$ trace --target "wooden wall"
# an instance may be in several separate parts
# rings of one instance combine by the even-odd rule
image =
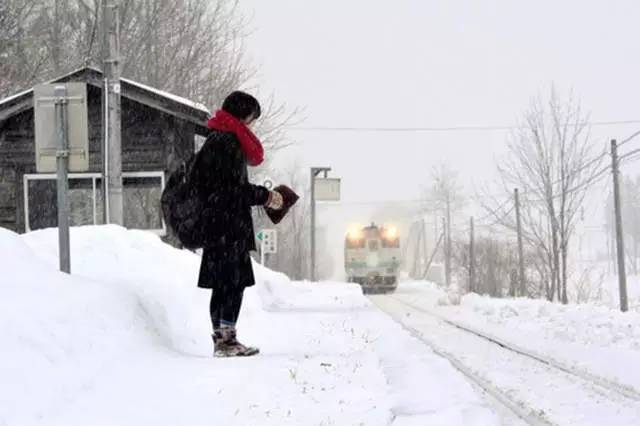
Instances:
[[[122,97],[122,127],[123,171],[129,172],[140,171],[164,171],[171,170],[193,152],[195,125],[142,104]],[[0,125],[0,226],[20,232],[24,232],[23,174],[36,173],[35,166],[34,118],[33,108],[11,117]],[[100,173],[102,168],[101,142],[102,138],[102,116],[103,112],[101,90],[94,86],[88,85],[88,96],[90,172]]]

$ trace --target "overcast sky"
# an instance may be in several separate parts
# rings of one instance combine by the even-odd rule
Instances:
[[[306,107],[304,127],[440,127],[513,125],[536,93],[548,90],[552,83],[563,92],[573,89],[595,121],[640,120],[640,2],[636,0],[538,0],[534,1],[480,0],[321,0],[241,0],[241,7],[250,19],[253,31],[247,42],[250,56],[259,66],[259,83],[264,93],[272,92],[288,105]],[[342,180],[344,202],[417,199],[435,163],[446,162],[459,171],[466,190],[472,193],[473,185],[494,177],[495,157],[501,155],[506,138],[506,131],[450,131],[413,133],[289,131],[298,144],[277,159],[284,164],[296,159],[304,166],[329,165]],[[594,127],[594,142],[601,148],[611,136],[621,139],[640,128],[640,124]],[[638,161],[630,166],[640,169]]]

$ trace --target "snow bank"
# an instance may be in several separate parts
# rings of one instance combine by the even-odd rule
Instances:
[[[636,311],[624,312],[599,304],[574,304],[564,305],[547,301],[522,298],[514,299],[496,299],[475,294],[464,295],[459,306],[443,302],[447,298],[442,289],[428,283],[416,283],[399,290],[412,297],[414,302],[450,319],[484,331],[536,353],[552,357],[565,363],[621,383],[640,389],[640,372],[634,366],[640,354],[640,313]]]
[[[72,259],[71,267],[73,276],[110,284],[109,288],[129,292],[137,306],[138,314],[143,315],[148,326],[154,330],[154,338],[160,339],[165,345],[178,351],[204,353],[210,350],[208,343],[200,338],[209,332],[206,297],[204,291],[195,287],[200,258],[187,251],[175,249],[163,243],[158,236],[148,232],[131,230],[116,226],[88,227],[72,228]],[[57,266],[58,246],[56,229],[47,229],[26,234],[22,238],[35,254],[52,267]]]
[[[521,322],[520,329],[528,328],[551,338],[592,346],[602,347],[633,348],[640,350],[640,314],[636,312],[623,313],[607,307],[587,304],[575,305],[562,305],[542,300],[520,299],[511,300],[493,299],[476,295],[468,295],[462,298],[462,307],[483,317],[488,323],[501,324],[509,322]]]
[[[163,244],[156,235],[112,226],[72,228],[72,276],[57,272],[57,231],[50,229],[21,236],[0,228],[0,265],[3,271],[0,304],[0,331],[4,340],[0,359],[0,425],[141,425],[212,425],[261,424],[265,425],[344,424],[388,425],[395,420],[395,424],[497,424],[495,417],[476,393],[448,364],[434,355],[368,302],[357,286],[337,283],[293,283],[285,276],[255,265],[257,285],[246,291],[239,328],[242,340],[261,346],[262,354],[252,359],[212,360],[208,312],[209,292],[195,287],[200,257]]]
[[[135,299],[121,289],[104,287],[96,282],[60,273],[38,257],[19,235],[0,228],[0,262],[2,273],[0,284],[0,331],[2,338],[2,350],[0,356],[0,424],[24,425],[37,420],[44,420],[45,413],[55,412],[58,407],[73,399],[94,376],[134,338],[146,338],[135,329],[139,323],[135,308]]]
[[[323,282],[319,283],[301,282],[291,282],[285,275],[271,271],[259,265],[254,265],[257,274],[260,278],[262,285],[258,287],[264,308],[269,311],[294,310],[344,311],[371,307],[370,302],[364,297],[360,285],[354,284]]]

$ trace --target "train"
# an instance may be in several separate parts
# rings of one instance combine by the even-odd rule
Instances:
[[[345,270],[348,282],[360,284],[364,294],[389,293],[393,292],[397,289],[399,271],[401,263],[400,236],[397,227],[392,225],[380,226],[373,223],[367,227],[354,226],[349,229],[345,237]]]

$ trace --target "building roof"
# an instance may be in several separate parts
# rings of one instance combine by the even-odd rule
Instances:
[[[210,113],[209,109],[204,105],[126,78],[121,78],[121,96],[148,106],[193,123],[203,128]],[[14,115],[33,107],[33,88],[20,92],[0,100],[0,122]],[[104,77],[102,71],[96,68],[88,66],[76,70],[46,82],[45,84],[75,81],[81,81],[102,89],[104,82]]]

